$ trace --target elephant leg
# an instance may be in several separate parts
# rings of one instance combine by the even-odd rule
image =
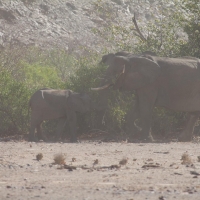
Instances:
[[[58,141],[60,139],[63,132],[65,126],[67,122],[67,118],[61,118],[58,122],[56,129],[55,137],[55,141]]]
[[[105,114],[105,110],[101,110],[103,111],[97,111],[96,114],[96,127],[95,128],[102,130],[103,128],[103,119]]]
[[[39,120],[35,117],[32,115],[31,118],[31,125],[29,135],[29,141],[33,141],[36,142],[38,140],[35,136],[35,129],[37,129],[37,135],[38,133],[38,126],[40,126],[41,122],[41,120]]]
[[[77,142],[77,120],[76,113],[73,111],[68,111],[67,116],[67,118],[69,125],[71,139],[71,143],[72,141],[73,143]]]
[[[185,128],[181,134],[178,138],[178,139],[180,142],[184,142],[191,141],[193,136],[194,127],[197,120],[199,116],[199,112],[198,114],[193,113],[188,115],[187,123]]]
[[[131,136],[131,135],[135,134],[139,131],[140,127],[139,128],[135,121],[139,118],[139,106],[138,101],[136,101],[132,108],[130,110],[127,114],[126,116],[126,120],[124,121],[126,121],[125,128],[127,134]]]
[[[143,140],[147,142],[153,142],[154,140],[150,132],[151,126],[151,122],[152,114],[155,103],[157,96],[157,91],[155,87],[154,89],[154,86],[146,88],[142,89],[141,89],[137,92],[138,97],[139,111],[140,123],[141,131],[140,129],[139,139]]]
[[[33,123],[31,119],[31,125],[29,135],[29,141],[35,142],[36,140],[35,135],[35,131],[36,127],[34,123]]]
[[[42,121],[39,121],[37,127],[36,128],[37,132],[37,136],[39,140],[47,141],[47,137],[46,136],[42,131]]]
[[[140,126],[141,128],[139,134],[139,139],[149,142],[153,142],[154,141],[153,137],[150,132],[151,124],[152,110],[154,109],[143,111],[143,109],[141,109],[140,114]]]

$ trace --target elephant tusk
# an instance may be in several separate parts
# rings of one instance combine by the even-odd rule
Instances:
[[[124,64],[123,70],[121,74],[124,74],[125,72],[125,66]]]
[[[96,91],[103,90],[113,85],[111,84],[107,84],[103,86],[98,88],[91,88],[91,90]]]

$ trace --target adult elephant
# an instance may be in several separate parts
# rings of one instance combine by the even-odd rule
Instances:
[[[125,51],[121,51],[116,53],[115,54],[111,53],[103,56],[102,59],[99,64],[102,65],[112,65],[113,59],[115,57],[121,56],[129,58],[139,56],[156,56],[156,53],[150,51],[146,51],[139,54],[135,54]],[[101,92],[100,96],[104,98],[102,98],[101,97],[100,102],[99,104],[96,108],[96,111],[99,111],[104,113],[106,108],[107,108],[107,102],[109,94],[110,93],[109,90],[105,90],[98,89],[99,91],[101,90]],[[104,85],[107,80],[105,78],[101,83],[101,85]]]
[[[59,119],[58,125],[56,131],[56,138],[60,138],[59,137],[66,123],[68,123],[70,131],[71,138],[71,142],[77,142],[77,138],[76,134],[77,124],[76,112],[85,113],[91,110],[91,101],[90,97],[86,94],[77,93],[70,90],[58,90],[45,88],[39,90],[34,93],[30,99],[29,104],[31,111],[31,126],[29,136],[29,141],[36,141],[39,139],[44,139],[44,135],[42,134],[41,125],[44,120]],[[35,129],[37,129],[37,138],[35,136]]]
[[[181,58],[169,58],[146,55],[137,56],[131,55],[122,56],[114,54],[108,54],[103,56],[101,62],[108,66],[105,77],[101,87],[97,88],[93,88],[93,90],[105,90],[110,87],[124,91],[135,91],[136,99],[136,104],[135,109],[136,113],[134,120],[139,116],[140,120],[140,134],[139,136],[141,140],[152,141],[153,139],[150,134],[151,120],[153,108],[156,106],[161,106],[176,111],[184,111],[189,113],[188,120],[185,130],[181,134],[178,141],[191,141],[193,134],[193,127],[200,114],[200,62],[198,58],[187,57]]]

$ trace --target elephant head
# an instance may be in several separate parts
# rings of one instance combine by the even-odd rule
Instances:
[[[137,56],[132,56],[128,57],[123,56],[119,56],[115,54],[107,54],[102,57],[102,59],[101,63],[102,63],[109,66],[108,67],[103,82],[99,88],[92,88],[92,90],[103,90],[112,86],[113,86],[114,89],[127,90],[136,90],[154,82],[156,80],[160,73],[160,69],[159,65],[152,60],[148,58]]]

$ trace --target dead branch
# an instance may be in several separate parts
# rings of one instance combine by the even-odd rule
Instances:
[[[158,50],[160,50],[162,46],[163,42],[163,35],[161,31],[161,39],[159,47],[158,45]]]
[[[135,13],[134,14],[134,15],[132,19],[132,20],[134,24],[136,29],[132,29],[135,31],[137,31],[138,34],[134,34],[137,36],[141,38],[141,40],[146,41],[148,40],[144,37],[139,28],[136,20]]]

